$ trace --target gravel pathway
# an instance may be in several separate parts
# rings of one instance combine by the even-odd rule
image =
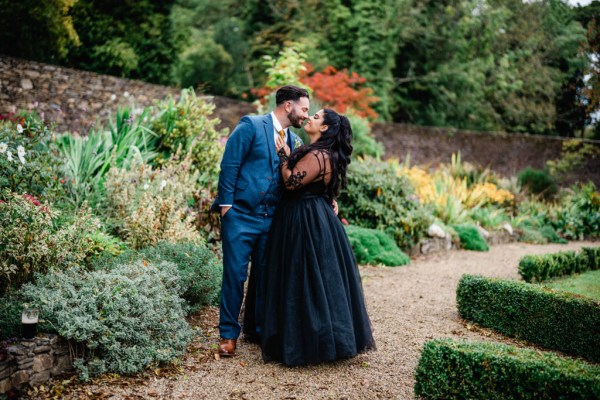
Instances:
[[[567,245],[533,245],[517,243],[494,246],[486,253],[458,251],[413,260],[410,266],[396,268],[374,267],[361,267],[364,288],[378,350],[346,361],[310,367],[289,368],[276,364],[263,364],[258,346],[239,341],[237,357],[217,360],[212,354],[218,339],[218,333],[214,326],[217,317],[215,308],[204,315],[206,337],[198,344],[200,351],[187,357],[183,362],[179,373],[164,376],[148,374],[133,381],[86,385],[83,391],[86,395],[73,397],[96,397],[116,399],[146,399],[150,398],[183,399],[413,399],[414,372],[423,344],[430,339],[444,337],[483,340],[493,340],[520,345],[514,341],[463,322],[457,314],[455,300],[456,284],[464,273],[518,279],[517,264],[523,255],[551,253],[563,250],[576,250],[583,246],[598,246],[590,242],[572,242]]]

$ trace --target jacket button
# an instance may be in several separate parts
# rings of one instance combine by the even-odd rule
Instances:
[[[262,195],[266,194],[265,193],[261,191],[260,194]]]

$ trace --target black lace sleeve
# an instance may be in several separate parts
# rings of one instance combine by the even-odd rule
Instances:
[[[287,160],[282,162],[281,175],[286,188],[289,190],[296,190],[314,181],[322,180],[327,172],[326,164],[328,158],[323,152],[317,151],[311,151],[296,163],[293,169],[289,169],[287,166]]]

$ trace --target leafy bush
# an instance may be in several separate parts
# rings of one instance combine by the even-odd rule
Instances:
[[[478,251],[489,251],[489,246],[486,241],[481,235],[477,227],[473,225],[463,224],[465,225],[453,225],[452,227],[456,232],[460,239],[461,245],[464,249]]]
[[[465,275],[459,281],[456,295],[458,311],[461,317],[467,320],[495,330],[505,335],[518,338],[548,348],[583,357],[595,362],[600,362],[600,336],[597,332],[600,321],[600,304],[590,299],[522,282],[487,278],[479,276]]]
[[[595,248],[587,247],[583,247],[581,250],[581,257],[585,259],[586,264],[590,270],[595,270],[600,269],[600,247],[593,247]]]
[[[518,173],[518,181],[521,187],[533,194],[538,195],[546,199],[550,198],[557,194],[558,188],[556,181],[547,171],[534,169],[528,167]]]
[[[444,339],[430,341],[425,344],[416,370],[415,395],[422,398],[435,399],[542,399],[600,398],[600,367],[578,360],[561,357],[555,354],[494,343],[455,341]]]
[[[110,121],[107,127],[90,131],[86,137],[74,136],[67,133],[58,138],[58,146],[65,161],[63,167],[69,194],[75,204],[80,204],[84,201],[88,200],[95,206],[102,194],[105,177],[110,168],[119,168],[128,166],[134,156],[148,162],[156,156],[155,148],[157,139],[155,134],[149,128],[149,110],[144,110],[140,115],[133,115],[132,111],[128,108],[116,111],[114,119]]]
[[[191,163],[188,157],[179,162],[175,159],[164,165],[162,169],[154,169],[137,157],[133,159],[129,168],[111,168],[107,175],[105,185],[106,191],[105,208],[110,222],[115,228],[120,236],[134,250],[157,244],[159,241],[180,242],[190,241],[199,244],[202,240],[193,224],[194,216],[188,205],[193,199],[197,174],[190,172]]]
[[[56,154],[49,144],[52,136],[52,129],[40,119],[34,115],[17,116],[14,121],[0,121],[0,199],[2,199],[2,189],[7,189],[13,192],[22,194],[26,193],[37,197],[51,200],[61,196],[63,192],[58,176],[59,162]]]
[[[403,252],[399,249],[394,240],[382,231],[374,229],[361,228],[356,226],[347,226],[346,229],[352,248],[359,264],[382,264],[388,266],[398,266],[410,264],[410,258]]]
[[[24,302],[19,292],[15,290],[10,290],[5,293],[0,295],[0,340],[2,340],[17,337],[21,337],[22,332],[21,329],[21,315],[24,308]]]
[[[376,140],[372,135],[369,121],[365,118],[360,117],[350,113],[347,116],[350,122],[352,129],[352,136],[353,156],[368,157],[380,158],[383,155],[384,151],[383,145]]]
[[[548,225],[544,225],[544,226],[540,228],[540,232],[549,242],[554,243],[565,244],[569,242],[565,239],[559,236],[555,229],[552,226]]]
[[[595,238],[600,237],[600,194],[592,182],[589,182],[585,185],[573,185],[561,201],[561,206],[553,208],[549,211],[548,220],[561,235],[568,239],[577,240],[581,240],[586,237],[590,237]]]
[[[348,177],[348,187],[339,195],[340,213],[353,224],[363,227],[382,230],[391,235],[401,249],[407,249],[416,244],[425,234],[433,219],[426,208],[421,206],[414,195],[414,189],[406,177],[397,175],[398,166],[390,162],[382,162],[371,159],[353,161],[349,166]]]
[[[17,286],[29,280],[34,272],[43,272],[53,269],[61,269],[80,264],[93,252],[88,237],[97,231],[99,222],[91,214],[90,209],[86,206],[80,209],[72,223],[57,229],[54,224],[59,212],[54,211],[47,203],[43,204],[30,195],[20,195],[6,191],[3,196],[7,201],[0,201],[0,293],[8,286]]]
[[[522,257],[519,263],[519,272],[522,278],[527,282],[542,282],[550,278],[582,272],[592,269],[597,269],[598,267],[594,265],[594,256],[591,254],[598,253],[598,248],[595,249],[589,248],[579,253],[572,251],[568,251],[542,255],[529,255]]]
[[[196,97],[193,90],[183,90],[180,99],[176,104],[171,98],[153,105],[160,115],[152,121],[152,129],[158,135],[160,143],[158,147],[159,155],[155,161],[159,165],[166,165],[179,150],[184,154],[191,153],[191,160],[195,169],[200,172],[199,179],[201,186],[215,187],[218,180],[219,163],[224,148],[221,139],[224,139],[227,133],[227,129],[218,131],[216,127],[221,121],[217,118],[211,118],[215,107],[212,103],[208,102],[204,99]]]
[[[187,312],[195,311],[202,305],[217,305],[219,301],[222,275],[222,269],[218,259],[205,244],[198,245],[191,243],[177,243],[159,242],[156,246],[148,247],[138,251],[129,250],[116,257],[107,256],[95,261],[93,266],[97,269],[112,269],[117,266],[141,260],[154,265],[158,265],[162,262],[168,262],[176,265],[180,279],[182,290],[182,297],[187,301]]]
[[[53,271],[46,275],[38,275],[36,283],[23,285],[23,296],[39,309],[41,318],[61,336],[84,346],[85,352],[75,356],[79,359],[75,364],[82,380],[106,372],[129,374],[139,372],[151,365],[170,361],[183,354],[193,334],[184,317],[183,301],[179,296],[182,291],[175,266],[168,263],[157,265],[138,263],[128,265],[121,265],[109,271],[95,271],[87,272],[75,267],[65,271]]]

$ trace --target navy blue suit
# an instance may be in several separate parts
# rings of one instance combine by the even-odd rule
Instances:
[[[212,206],[212,211],[220,211],[220,205],[233,205],[221,220],[221,226],[223,250],[223,277],[219,326],[221,337],[227,339],[238,339],[241,329],[238,319],[243,299],[243,287],[248,275],[248,262],[252,260],[252,275],[248,290],[245,320],[257,325],[244,331],[253,334],[255,329],[259,329],[261,316],[256,314],[256,310],[261,309],[262,299],[256,294],[261,291],[257,286],[266,263],[266,241],[272,218],[283,191],[279,169],[279,159],[276,153],[273,122],[270,114],[261,116],[247,116],[243,117],[228,139],[221,164],[217,197]],[[294,134],[288,131],[287,145],[293,150],[295,144],[301,140]]]

